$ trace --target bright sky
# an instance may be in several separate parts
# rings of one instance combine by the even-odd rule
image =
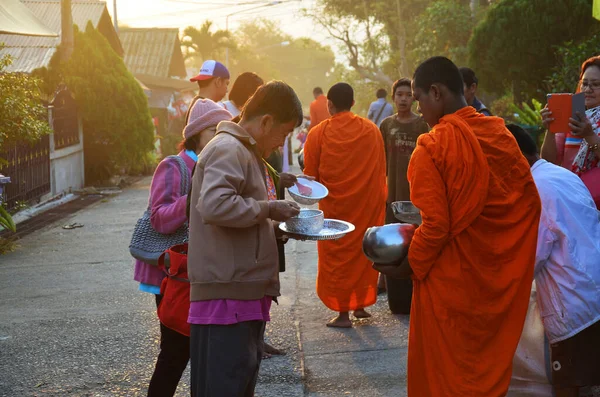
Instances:
[[[229,15],[229,29],[233,30],[241,23],[260,17],[272,19],[278,21],[282,30],[295,37],[309,37],[323,44],[330,45],[335,50],[335,42],[324,34],[323,30],[314,24],[312,20],[302,16],[302,10],[313,8],[317,0],[281,0],[277,1],[265,0],[106,0],[108,10],[113,17],[113,2],[117,1],[117,14],[119,23],[134,27],[176,27],[182,29],[188,26],[201,26],[206,19],[213,21],[213,29],[225,29],[227,16]]]

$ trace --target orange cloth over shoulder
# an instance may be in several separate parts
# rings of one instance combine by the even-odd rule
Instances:
[[[362,239],[367,228],[384,224],[385,210],[385,201],[387,196],[385,151],[382,136],[375,124],[350,112],[344,112],[335,115],[310,131],[305,144],[305,174],[313,176],[328,188],[329,196],[319,202],[319,207],[324,213],[325,217],[347,221],[355,225],[355,231],[338,240],[332,241],[319,241],[318,246],[319,259],[317,281],[317,293],[324,304],[332,310],[343,312],[365,307],[376,303],[378,273],[372,267],[372,263],[362,253]]]
[[[310,105],[310,125],[309,130],[311,130],[323,121],[329,118],[330,116],[327,103],[328,103],[327,97],[321,93]]]
[[[511,377],[513,356],[520,338],[528,306],[532,281],[541,204],[527,161],[522,155],[513,136],[505,129],[503,119],[483,116],[470,107],[466,107],[453,114],[444,116],[431,132],[420,137],[409,164],[408,175],[411,186],[411,200],[421,211],[423,222],[416,232],[409,250],[409,261],[414,272],[414,285],[410,324],[408,362],[408,395],[416,397],[437,396],[505,396]]]

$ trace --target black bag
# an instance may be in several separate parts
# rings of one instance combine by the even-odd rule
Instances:
[[[150,221],[151,209],[149,204],[148,208],[137,222],[132,237],[129,248],[131,255],[136,259],[152,265],[158,265],[158,259],[163,252],[172,246],[185,243],[188,239],[188,224],[187,222],[173,233],[169,234],[164,234],[160,233],[153,228]],[[181,177],[181,184],[180,188],[181,196],[188,194],[190,183],[190,179],[187,166],[182,158],[176,155],[166,157],[175,159],[179,165]]]

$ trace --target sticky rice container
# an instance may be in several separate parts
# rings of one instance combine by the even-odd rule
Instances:
[[[304,196],[300,194],[296,185],[294,185],[288,189],[288,191],[293,200],[300,204],[307,205],[312,205],[317,203],[328,195],[328,189],[323,185],[315,181],[311,181],[307,179],[302,178],[298,178],[298,182],[303,185],[310,187],[312,190],[311,196]]]
[[[318,234],[323,228],[324,224],[324,218],[323,211],[312,209],[301,209],[298,215],[289,219],[285,222],[288,231],[293,233],[312,235]]]

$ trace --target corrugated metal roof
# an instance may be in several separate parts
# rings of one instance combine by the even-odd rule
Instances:
[[[30,9],[18,0],[3,0],[0,4],[0,33],[16,34],[36,36],[44,36],[55,37],[57,36],[57,32],[51,30],[46,26],[32,13]]]
[[[167,88],[179,91],[194,91],[198,89],[197,83],[190,82],[188,79],[170,78],[158,77],[149,75],[141,74],[135,74],[136,78],[152,89],[155,88]]]
[[[13,63],[6,71],[13,72],[29,72],[34,69],[46,66],[60,41],[60,37],[41,37],[17,35],[0,34],[0,42],[5,44],[4,50],[0,51],[0,56],[5,53],[9,53],[14,57]],[[83,31],[90,20],[96,29],[106,9],[106,2],[91,0],[72,0],[72,14],[73,22]],[[31,10],[33,14],[52,30],[60,33],[61,27],[60,0],[21,0]]]
[[[120,28],[119,35],[124,51],[124,61],[129,70],[134,74],[140,74],[166,78],[174,75],[185,76],[185,67],[181,53],[180,42],[178,36],[179,32],[177,28]],[[172,60],[176,63],[174,70],[171,70]],[[180,61],[181,65],[177,65]]]
[[[47,66],[56,51],[56,47],[51,47],[47,48],[43,47],[8,47],[0,51],[0,57],[7,53],[13,58],[13,63],[6,68],[6,72],[15,72],[30,73],[34,70],[42,66]]]

